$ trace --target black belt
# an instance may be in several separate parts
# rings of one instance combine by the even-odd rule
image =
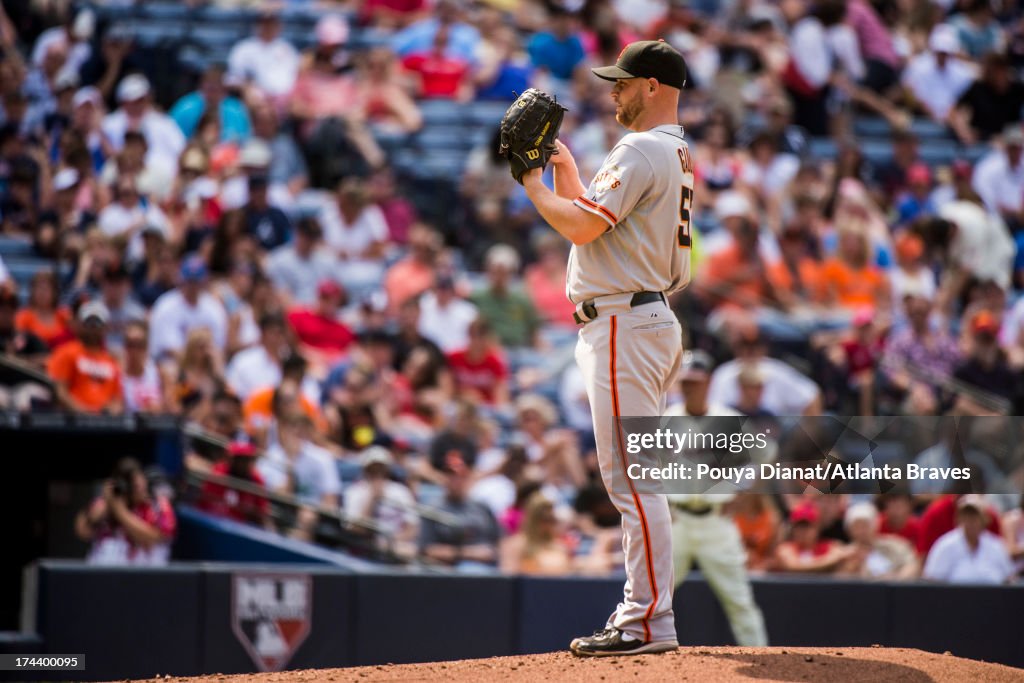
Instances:
[[[716,510],[715,506],[706,505],[702,506],[693,506],[682,503],[674,503],[673,506],[677,509],[687,514],[694,516],[705,516]]]
[[[642,291],[634,293],[630,301],[631,308],[661,300],[667,303],[663,294],[659,292]],[[573,318],[577,325],[583,325],[599,316],[593,298],[582,303],[580,307],[583,312],[588,318],[588,320],[584,320],[577,311],[573,313]]]

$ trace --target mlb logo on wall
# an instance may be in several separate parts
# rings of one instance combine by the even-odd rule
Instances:
[[[312,581],[308,575],[295,574],[240,573],[232,575],[232,629],[258,668],[263,671],[277,671],[284,668],[310,631],[312,611]]]

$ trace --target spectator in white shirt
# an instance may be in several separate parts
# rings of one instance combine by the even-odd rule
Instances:
[[[336,278],[341,265],[333,252],[322,244],[322,232],[319,222],[314,218],[308,217],[299,220],[296,225],[293,241],[271,251],[267,259],[266,273],[282,297],[287,309],[294,305],[311,306],[318,300],[317,292],[319,283],[325,280]]]
[[[152,105],[150,96],[151,88],[147,78],[140,74],[132,74],[124,78],[118,86],[116,95],[121,107],[105,117],[102,124],[102,131],[116,152],[122,149],[126,133],[131,130],[138,131],[145,136],[148,146],[147,162],[153,162],[165,169],[176,169],[178,159],[186,145],[186,139],[177,124],[167,115],[156,110]]]
[[[1002,134],[1002,146],[994,149],[979,161],[975,167],[972,179],[972,187],[981,199],[987,210],[1000,215],[1011,229],[1024,227],[1024,131],[1020,124],[1012,124]]]
[[[469,326],[479,316],[475,306],[457,295],[453,278],[449,275],[440,275],[436,280],[434,288],[423,295],[420,301],[419,331],[423,336],[432,341],[446,354],[466,348],[469,341]]]
[[[135,261],[141,260],[144,251],[141,233],[148,226],[153,226],[159,229],[166,224],[166,217],[160,209],[147,203],[139,193],[136,181],[133,177],[127,175],[118,178],[115,188],[115,199],[102,210],[97,218],[97,223],[101,231],[109,237],[119,238],[129,245],[128,256]]]
[[[902,82],[911,99],[934,121],[944,123],[961,95],[975,81],[975,69],[955,56],[960,52],[960,45],[955,28],[941,23],[933,29],[929,39],[928,50],[911,59],[903,73]]]
[[[284,317],[277,313],[267,313],[259,320],[260,334],[260,343],[241,351],[232,358],[226,370],[226,380],[232,391],[244,401],[255,391],[270,386],[276,386],[281,382],[282,362],[290,353],[287,335],[287,325]]]
[[[203,328],[208,329],[217,348],[223,350],[227,340],[228,316],[222,304],[208,289],[206,265],[200,257],[190,257],[181,267],[181,282],[178,287],[162,295],[154,304],[151,315],[150,355],[159,361],[166,355],[176,355],[184,349],[187,335],[192,329]]]
[[[299,509],[292,536],[305,540],[311,540],[318,517],[317,508],[333,511],[338,509],[341,484],[336,464],[330,452],[313,444],[309,437],[312,427],[308,417],[299,411],[286,414],[279,422],[278,442],[271,445],[257,467],[269,490],[293,496],[305,506]]]
[[[352,484],[344,493],[344,513],[348,520],[355,523],[354,532],[359,533],[358,521],[370,521],[377,525],[381,533],[375,539],[378,549],[390,548],[400,556],[409,558],[415,554],[419,528],[419,520],[413,495],[405,485],[391,479],[390,475],[394,460],[390,452],[382,446],[371,446],[360,455],[360,463],[363,470],[362,479]]]
[[[281,23],[276,11],[271,8],[265,8],[259,16],[254,36],[244,39],[233,47],[228,58],[229,75],[273,98],[281,98],[288,95],[293,89],[299,69],[300,56],[292,45],[280,37]]]
[[[767,349],[764,341],[756,329],[741,330],[732,344],[737,358],[721,365],[712,372],[708,401],[712,404],[729,406],[737,404],[740,398],[739,375],[744,368],[751,368],[764,381],[761,408],[777,416],[819,415],[821,411],[821,396],[818,386],[811,380],[787,364],[766,355]]]
[[[975,494],[967,494],[958,501],[958,526],[940,537],[935,543],[928,554],[923,571],[924,578],[950,583],[983,584],[1002,584],[1008,582],[1014,573],[1014,568],[1009,554],[1001,538],[986,530],[988,510],[984,498]]]

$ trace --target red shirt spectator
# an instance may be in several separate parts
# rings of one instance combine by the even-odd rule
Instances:
[[[956,516],[957,502],[960,496],[953,494],[947,494],[933,501],[925,511],[920,520],[921,527],[917,546],[918,552],[921,556],[925,556],[939,537],[952,530],[956,527]],[[1001,533],[997,514],[989,510],[987,530],[1000,537]]]
[[[494,344],[492,334],[487,323],[482,320],[476,320],[470,326],[469,332],[470,342],[466,349],[454,352],[448,355],[448,361],[458,392],[464,394],[475,394],[486,403],[492,405],[507,402],[508,394],[507,380],[509,375],[509,370],[498,347]]]
[[[206,482],[202,489],[200,508],[213,514],[241,522],[263,524],[269,518],[269,504],[267,498],[256,493],[237,490],[217,482]],[[255,448],[249,443],[235,442],[228,447],[228,459],[215,464],[211,471],[214,476],[231,477],[245,480],[262,488],[266,487],[263,478],[254,466],[256,453]]]
[[[464,92],[471,66],[464,60],[445,53],[448,40],[447,30],[443,27],[438,30],[433,49],[428,52],[414,53],[409,55],[402,60],[403,68],[419,76],[420,82],[418,96],[422,98],[449,99],[457,99],[468,94]]]
[[[318,301],[316,307],[311,309],[295,309],[287,314],[288,321],[300,342],[314,351],[333,358],[345,352],[356,337],[349,328],[337,319],[338,310],[346,296],[341,287],[334,280],[325,280],[318,285]]]

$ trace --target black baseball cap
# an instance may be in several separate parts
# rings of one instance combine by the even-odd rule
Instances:
[[[681,90],[686,82],[687,70],[684,58],[677,50],[663,40],[650,40],[631,43],[620,53],[615,65],[593,68],[592,72],[600,78],[611,81],[630,78],[654,78],[662,84],[676,88]]]

